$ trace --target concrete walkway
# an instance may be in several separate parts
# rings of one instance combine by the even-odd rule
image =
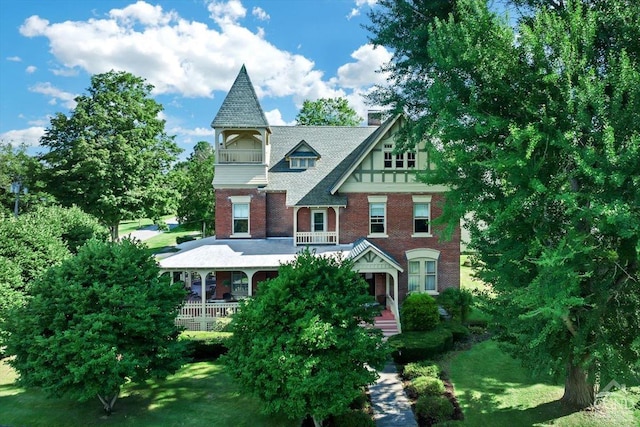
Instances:
[[[149,239],[159,234],[163,233],[163,231],[158,230],[158,225],[153,224],[133,231],[121,237],[129,236],[139,240],[144,241]],[[176,218],[170,218],[164,222],[166,222],[170,229],[178,226]]]
[[[417,427],[417,423],[409,401],[405,393],[394,363],[390,361],[385,366],[383,370],[379,372],[380,377],[376,384],[369,387],[370,396],[374,412],[374,418],[377,427]]]

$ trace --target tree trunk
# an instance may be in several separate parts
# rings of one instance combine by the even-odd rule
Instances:
[[[119,238],[119,223],[114,224],[116,225],[110,225],[108,226],[111,236],[111,240],[114,242],[118,240]]]
[[[595,385],[593,382],[593,378],[589,378],[588,373],[580,367],[572,364],[568,364],[567,369],[567,375],[565,381],[565,391],[561,401],[575,408],[583,409],[594,404],[595,400]]]
[[[119,393],[115,393],[110,399],[109,396],[104,396],[104,397],[99,394],[97,395],[102,404],[104,409],[107,414],[107,415],[111,415],[113,408],[118,397]]]
[[[313,417],[312,417],[314,424],[315,427],[322,427],[322,420],[318,420],[315,416]]]

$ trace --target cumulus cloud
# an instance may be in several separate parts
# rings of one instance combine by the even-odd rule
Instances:
[[[37,69],[37,67],[32,65],[26,67],[25,72],[29,74],[33,74]]]
[[[50,97],[50,104],[57,104],[60,100],[64,106],[70,109],[75,108],[76,104],[75,99],[76,95],[62,90],[55,87],[49,82],[42,83],[38,83],[30,87],[29,91],[42,94],[46,96]]]
[[[355,0],[355,6],[350,12],[347,16],[347,19],[350,19],[361,14],[361,9],[366,5],[370,7],[374,6],[377,2],[379,0]]]
[[[26,129],[17,130],[13,130],[0,134],[0,141],[12,144],[12,145],[17,146],[23,144],[29,146],[38,146],[40,142],[40,138],[45,134],[45,128],[40,126],[34,126]]]
[[[386,83],[387,78],[387,74],[379,72],[381,66],[391,60],[392,54],[381,46],[375,47],[371,44],[365,44],[352,53],[351,56],[355,61],[343,65],[338,69],[336,78],[334,84],[348,88],[357,88],[370,85]]]
[[[295,119],[290,122],[286,122],[278,108],[273,110],[264,112],[269,124],[273,126],[278,126],[295,125]]]
[[[18,56],[12,56],[5,58],[9,61],[14,62],[20,62],[23,60]]]
[[[265,21],[269,20],[270,18],[269,14],[263,9],[257,6],[252,9],[252,15],[258,19],[258,20]]]
[[[239,0],[231,0],[226,2],[222,1],[212,1],[207,7],[210,13],[210,17],[221,26],[225,24],[234,24],[240,19],[246,17],[246,10]]]

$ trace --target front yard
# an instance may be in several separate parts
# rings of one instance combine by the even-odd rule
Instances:
[[[260,413],[261,403],[256,399],[243,395],[218,362],[201,362],[186,365],[176,374],[163,381],[150,381],[144,384],[131,384],[125,387],[110,417],[105,416],[98,398],[82,403],[66,399],[48,399],[38,390],[25,390],[14,385],[15,373],[2,359],[0,368],[0,425],[39,427],[94,426],[187,426],[199,427],[204,425],[217,427],[238,426],[291,427],[300,425],[300,421],[291,421],[286,418],[269,416]]]

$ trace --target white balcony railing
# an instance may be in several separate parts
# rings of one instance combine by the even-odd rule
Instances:
[[[318,244],[323,244],[332,245],[337,244],[337,232],[295,232],[295,245]]]
[[[216,159],[218,163],[263,163],[263,155],[261,149],[218,149],[216,155]]]

